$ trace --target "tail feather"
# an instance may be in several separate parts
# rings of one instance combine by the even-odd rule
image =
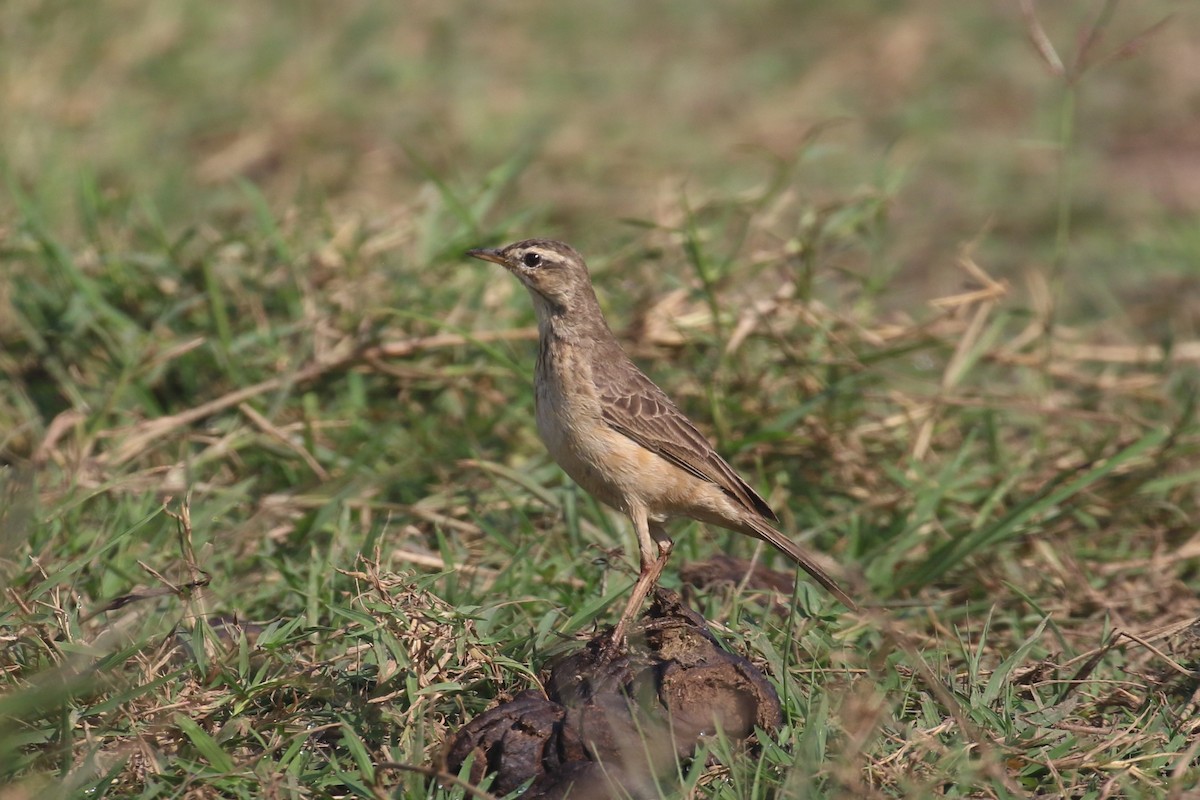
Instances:
[[[857,604],[817,562],[811,553],[768,524],[765,520],[753,518],[746,520],[749,533],[766,542],[792,559],[818,583],[851,610],[858,610]]]

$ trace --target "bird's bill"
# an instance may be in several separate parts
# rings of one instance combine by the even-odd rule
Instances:
[[[500,250],[496,249],[482,248],[468,250],[466,254],[472,257],[499,264],[504,265],[505,261]]]

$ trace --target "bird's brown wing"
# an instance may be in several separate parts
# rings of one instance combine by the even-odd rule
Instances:
[[[695,476],[715,484],[742,506],[772,521],[779,521],[772,509],[733,469],[712,447],[708,441],[662,391],[622,355],[616,360],[598,363],[593,371],[593,379],[600,397],[604,421],[615,430]]]
[[[754,513],[746,521],[750,533],[765,541],[790,557],[849,608],[857,609],[856,603],[823,568],[814,555],[773,528],[767,521],[778,522],[778,518],[764,500],[718,455],[705,438],[659,388],[627,360],[622,353],[606,360],[598,360],[593,366],[593,378],[601,400],[603,419],[613,429],[697,477],[717,485],[733,500]]]

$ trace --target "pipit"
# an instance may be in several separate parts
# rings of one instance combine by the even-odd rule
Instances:
[[[609,328],[598,303],[585,262],[575,249],[559,241],[530,239],[496,249],[473,249],[467,255],[499,264],[515,275],[530,292],[538,321],[539,347],[535,371],[535,413],[538,432],[552,457],[575,482],[600,501],[630,517],[637,536],[640,554],[640,573],[627,604],[612,634],[612,646],[621,648],[628,625],[661,574],[673,546],[662,524],[671,517],[686,517],[758,538],[786,554],[850,609],[857,606],[806,550],[776,529],[777,515],[717,452],[667,395],[632,363]]]

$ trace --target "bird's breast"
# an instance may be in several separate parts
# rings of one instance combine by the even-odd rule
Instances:
[[[706,514],[710,503],[725,503],[719,488],[686,472],[612,427],[605,419],[586,354],[568,345],[541,349],[535,380],[535,411],[538,432],[551,456],[576,483],[603,503],[626,513],[633,504],[646,508],[653,517]]]
[[[551,456],[575,482],[602,502],[623,511],[627,509],[627,491],[625,477],[614,465],[620,463],[619,454],[615,461],[613,433],[603,418],[600,400],[592,380],[591,369],[585,353],[569,343],[558,341],[540,349],[535,377],[535,416],[539,435]]]
[[[538,432],[551,454],[561,464],[588,449],[589,431],[602,422],[600,405],[591,378],[591,372],[586,360],[579,355],[573,346],[559,342],[552,346],[542,345],[539,353],[535,378],[535,413]]]

